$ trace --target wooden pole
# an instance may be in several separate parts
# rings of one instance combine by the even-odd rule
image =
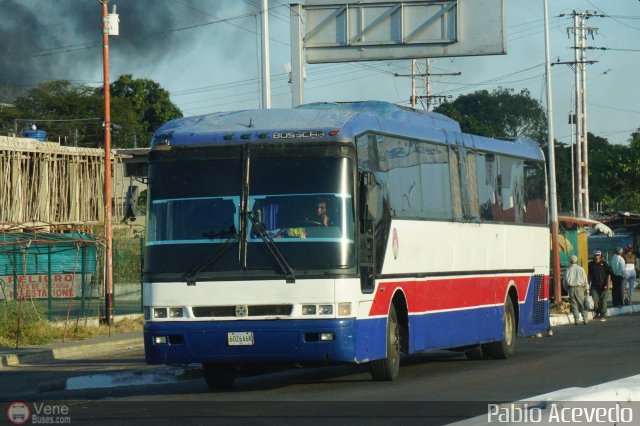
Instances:
[[[108,0],[101,0],[102,7],[103,29],[103,70],[104,92],[104,193],[105,215],[105,249],[106,253],[105,272],[105,312],[106,316],[105,321],[109,326],[109,334],[111,334],[111,328],[114,318],[113,307],[114,296],[113,292],[112,261],[112,228],[111,176],[111,140],[110,97],[109,74],[109,43],[108,10]]]

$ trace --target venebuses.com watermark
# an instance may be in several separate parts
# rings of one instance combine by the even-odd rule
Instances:
[[[488,404],[487,411],[487,423],[492,424],[607,424],[613,425],[634,424],[636,417],[640,418],[637,407],[625,406],[617,402],[582,402],[573,401],[569,402],[521,403],[499,404]]]
[[[71,424],[71,418],[68,405],[60,403],[34,402],[35,403],[13,402],[8,405],[6,413],[7,418],[11,424],[21,425],[26,424]]]

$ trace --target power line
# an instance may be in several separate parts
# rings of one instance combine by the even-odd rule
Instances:
[[[92,43],[90,44],[78,44],[47,49],[43,51],[35,53],[22,55],[14,53],[10,53],[0,54],[0,60],[9,60],[13,61],[53,55],[74,52],[99,47],[101,47],[102,43]],[[177,32],[195,29],[222,23],[229,23],[234,20],[247,18],[253,16],[252,12],[233,17],[215,20],[203,23],[163,30],[130,37],[121,38],[120,41],[114,40],[115,44],[121,43],[128,40],[135,39],[142,39]],[[239,28],[254,33],[253,31],[238,27]],[[277,40],[273,40],[277,42],[284,43]],[[179,0],[173,0],[177,2]]]
[[[207,16],[215,18],[220,20],[221,18],[209,13],[202,10],[196,8],[179,0],[173,0],[174,2],[198,12]],[[257,35],[257,31],[246,28],[239,25],[234,24],[230,22],[225,22],[227,24],[252,34]],[[288,45],[288,43],[269,37],[270,40],[281,44]],[[261,12],[257,11],[254,11],[245,16],[245,17],[249,16],[254,17],[256,16]],[[283,6],[278,6],[274,7],[270,7],[268,11],[272,11],[274,9]],[[250,3],[245,0],[245,3],[249,3],[251,6],[256,7],[251,3]]]

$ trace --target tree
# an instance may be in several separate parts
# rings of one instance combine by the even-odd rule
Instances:
[[[471,94],[461,95],[451,103],[445,103],[433,110],[457,120],[460,124],[463,132],[490,137],[530,137],[541,145],[545,145],[546,137],[546,114],[539,102],[530,97],[528,90],[524,89],[516,94],[513,89],[499,88],[490,93],[485,90],[477,91]]]
[[[16,107],[4,110],[0,113],[0,129],[6,130],[13,127],[14,120],[30,120],[26,123],[22,122],[19,131],[32,122],[48,133],[49,140],[60,140],[63,144],[98,147],[102,144],[104,130],[103,123],[104,111],[103,88],[96,89],[85,85],[77,85],[65,80],[58,80],[41,84],[18,97],[14,103]],[[170,100],[169,93],[156,82],[147,79],[133,80],[130,75],[124,75],[111,85],[112,147],[147,146],[151,140],[150,135],[165,122],[182,116],[181,112]]]
[[[169,92],[162,88],[158,83],[148,79],[133,79],[131,74],[127,74],[119,77],[111,86],[111,92],[112,96],[122,98],[127,100],[131,103],[133,111],[144,126],[144,131],[153,132],[166,122],[172,119],[182,117],[183,114],[177,106],[171,102]]]
[[[640,151],[640,129],[639,127],[636,131],[631,134],[629,141],[631,149]]]
[[[640,150],[634,141],[635,132],[630,141],[630,146],[610,144],[607,139],[588,133],[589,167],[589,197],[591,203],[601,202],[605,211],[627,211],[640,212],[640,183]],[[558,186],[559,204],[563,210],[568,210],[571,203],[571,147],[557,143],[556,148],[556,167]],[[635,137],[640,138],[640,133]]]
[[[22,122],[18,127],[19,132],[31,122],[41,129],[46,131],[50,140],[59,140],[68,144],[93,144],[95,140],[94,135],[100,131],[102,125],[100,100],[95,98],[93,88],[85,85],[77,85],[65,80],[57,80],[40,84],[15,100],[15,111],[11,111],[14,119],[30,121],[26,123]]]

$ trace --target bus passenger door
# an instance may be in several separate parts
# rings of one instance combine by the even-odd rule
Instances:
[[[361,172],[359,182],[359,206],[358,204],[360,222],[359,249],[359,268],[362,293],[368,293],[373,292],[375,285],[375,264],[376,254],[375,243],[374,222],[369,205],[370,198],[368,194],[372,178],[371,172]]]

